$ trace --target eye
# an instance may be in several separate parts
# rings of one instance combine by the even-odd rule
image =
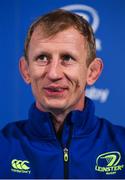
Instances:
[[[49,57],[47,55],[43,54],[39,55],[36,59],[38,63],[39,62],[41,65],[45,65],[48,64],[49,60]]]
[[[72,64],[74,60],[74,58],[70,55],[66,54],[65,56],[64,54],[62,58],[64,63],[68,64]]]

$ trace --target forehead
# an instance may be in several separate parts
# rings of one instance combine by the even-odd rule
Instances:
[[[66,44],[64,43],[70,44],[74,44],[78,45],[82,44],[82,47],[85,46],[86,42],[86,40],[82,34],[80,34],[80,32],[74,28],[72,27],[71,27],[67,29],[57,33],[57,34],[52,35],[48,37],[48,35],[44,32],[43,32],[41,28],[36,28],[31,37],[30,46],[39,44],[40,43],[47,43],[51,42],[53,43],[57,43],[61,44],[59,43]]]

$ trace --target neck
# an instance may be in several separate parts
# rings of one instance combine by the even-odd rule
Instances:
[[[40,104],[39,105],[36,101],[36,106],[40,111],[49,112],[52,114],[52,119],[56,132],[62,131],[61,130],[62,128],[67,115],[73,110],[78,110],[82,111],[84,107],[84,101],[82,101],[82,104],[79,104],[81,105],[76,107],[70,108],[64,111],[60,110],[46,110],[41,107]]]
[[[63,114],[57,115],[59,116],[52,114],[52,119],[56,132],[62,131],[61,130],[63,126],[64,122],[64,121],[66,117],[67,116]]]

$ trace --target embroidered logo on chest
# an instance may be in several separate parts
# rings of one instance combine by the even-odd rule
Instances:
[[[116,174],[118,172],[116,171],[121,171],[124,167],[123,163],[121,166],[120,162],[121,158],[121,154],[117,151],[113,151],[111,152],[107,152],[99,155],[96,159],[96,163],[95,170],[99,172],[106,173],[108,175],[112,174]]]
[[[31,173],[29,165],[29,161],[25,160],[21,160],[13,159],[11,162],[11,171],[19,173],[25,173],[30,174]]]

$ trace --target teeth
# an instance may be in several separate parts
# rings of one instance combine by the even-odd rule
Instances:
[[[62,88],[50,88],[50,90],[58,92],[62,91]]]
[[[63,88],[58,88],[58,91],[61,91],[62,89]]]

